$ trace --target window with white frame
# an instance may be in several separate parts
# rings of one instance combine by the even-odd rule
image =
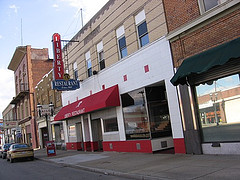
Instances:
[[[17,109],[17,119],[21,119],[20,114],[20,106],[18,106]]]
[[[111,117],[113,118],[103,119],[104,132],[111,132],[118,131],[118,128],[117,117]]]
[[[105,68],[105,62],[103,48],[103,43],[101,40],[101,42],[97,44],[97,48],[98,56],[100,71],[101,70]]]
[[[116,31],[116,33],[118,41],[118,46],[120,59],[125,58],[123,57],[127,56],[127,51],[126,42],[125,35],[124,26],[119,27]]]
[[[146,21],[145,12],[143,9],[142,11],[135,16],[135,21],[137,28],[138,38],[139,42],[139,46],[142,47],[149,43],[149,39],[147,25]]]
[[[87,67],[87,75],[88,77],[92,76],[92,65],[90,55],[90,51],[88,51],[85,55]]]
[[[78,73],[77,66],[77,62],[74,62],[73,65],[73,75],[75,80],[79,79],[78,78]]]
[[[25,117],[28,117],[29,113],[28,102],[26,99],[25,104]]]
[[[227,1],[228,0],[199,0],[199,2],[201,13],[203,13],[223,3]]]
[[[21,119],[24,119],[24,108],[22,102],[20,107],[21,109]]]

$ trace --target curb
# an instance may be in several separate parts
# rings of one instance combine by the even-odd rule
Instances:
[[[148,176],[136,174],[126,173],[121,172],[112,170],[104,169],[95,168],[78,165],[75,165],[63,163],[58,163],[51,161],[47,159],[37,158],[35,157],[36,160],[39,160],[53,163],[65,166],[65,167],[69,167],[83,170],[91,172],[100,173],[100,174],[116,176],[121,177],[130,178],[128,179],[143,180],[165,180],[169,179],[165,177],[162,178],[154,176]]]

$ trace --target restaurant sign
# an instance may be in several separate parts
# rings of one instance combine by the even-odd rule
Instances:
[[[74,79],[64,80],[63,79],[61,80],[60,79],[52,81],[52,89],[56,89],[60,91],[71,90],[75,90],[81,87],[80,86],[79,80],[72,80]]]
[[[64,74],[64,69],[62,56],[61,41],[60,35],[58,33],[54,33],[52,37],[53,47],[54,61],[53,66],[54,66],[53,70],[54,74],[54,79],[52,82],[52,89],[55,89],[61,91],[75,90],[79,88],[80,88],[80,81],[67,78],[66,77],[67,74]]]

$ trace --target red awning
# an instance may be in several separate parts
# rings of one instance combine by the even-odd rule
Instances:
[[[70,104],[63,107],[61,109],[58,114],[54,117],[54,121],[63,120],[72,117],[80,115],[86,113],[96,110],[108,107],[111,107],[120,106],[120,102],[119,95],[118,85],[116,85],[114,86],[89,96]]]

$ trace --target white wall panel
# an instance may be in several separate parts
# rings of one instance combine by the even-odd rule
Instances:
[[[79,100],[90,95],[91,90],[93,94],[102,90],[102,85],[105,85],[105,88],[107,88],[118,84],[120,94],[121,94],[146,86],[153,84],[158,82],[165,81],[168,99],[171,120],[173,133],[173,138],[183,138],[181,119],[178,101],[176,88],[170,83],[170,78],[174,75],[171,56],[169,43],[164,37],[155,42],[145,46],[136,52],[119,61],[111,66],[106,68],[95,75],[83,81],[80,85],[80,89],[73,91],[63,92],[62,96],[63,104],[64,106],[68,104],[68,100],[71,103],[77,100],[77,96]],[[149,72],[145,73],[144,68],[145,64],[149,66]],[[120,131],[120,138],[122,141],[126,137],[121,133],[125,133]],[[120,121],[121,131],[124,126],[123,121]],[[124,82],[123,77],[125,75],[127,75],[127,81]],[[119,119],[124,117],[118,116]]]

